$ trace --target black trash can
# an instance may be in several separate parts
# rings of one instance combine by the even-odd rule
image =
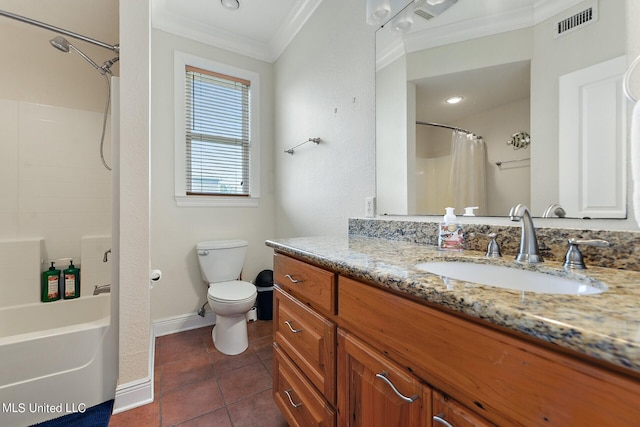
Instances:
[[[273,314],[273,270],[262,270],[255,279],[255,285],[257,288],[257,298],[256,302],[257,310],[257,318],[260,320],[272,320]]]

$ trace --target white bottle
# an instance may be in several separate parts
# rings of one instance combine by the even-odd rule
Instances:
[[[438,244],[439,249],[444,250],[460,251],[464,249],[464,236],[461,224],[457,222],[457,218],[454,212],[454,207],[447,207],[443,220],[439,225]]]

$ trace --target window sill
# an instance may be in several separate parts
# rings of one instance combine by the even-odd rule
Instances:
[[[242,197],[206,196],[175,196],[176,204],[179,207],[259,207],[259,197]]]

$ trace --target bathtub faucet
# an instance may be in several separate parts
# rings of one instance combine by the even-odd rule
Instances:
[[[108,262],[108,254],[111,253],[111,248],[109,249],[104,253],[103,260],[104,263]]]
[[[104,285],[96,285],[94,288],[93,294],[94,296],[97,295],[104,293],[110,293],[111,289],[111,284],[108,284]]]

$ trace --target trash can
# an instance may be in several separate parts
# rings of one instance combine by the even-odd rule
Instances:
[[[255,285],[257,289],[257,298],[256,302],[257,310],[257,318],[260,320],[272,320],[273,314],[273,270],[263,270],[256,276]]]

